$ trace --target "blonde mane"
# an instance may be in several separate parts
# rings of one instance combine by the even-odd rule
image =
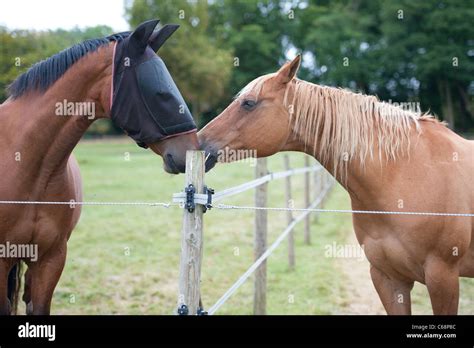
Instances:
[[[409,153],[410,143],[410,133],[413,127],[419,135],[421,131],[419,121],[426,120],[436,121],[432,116],[404,109],[385,102],[381,102],[374,96],[369,96],[338,88],[317,85],[296,78],[287,87],[283,102],[290,115],[290,123],[293,131],[320,162],[331,167],[334,176],[345,177],[348,162],[357,158],[363,168],[368,158],[374,159],[374,149],[381,162],[383,158],[395,160],[399,157]],[[258,98],[264,83],[275,74],[271,74],[259,77],[247,85],[238,95],[254,92]],[[290,93],[290,86],[294,87],[293,98],[289,97]]]

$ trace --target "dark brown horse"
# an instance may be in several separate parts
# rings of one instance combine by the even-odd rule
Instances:
[[[121,33],[106,38],[85,41],[35,65],[9,87],[10,97],[0,108],[0,201],[82,201],[82,189],[79,167],[71,152],[94,119],[111,118],[141,146],[148,146],[156,153],[163,156],[166,170],[175,173],[184,168],[186,149],[197,149],[196,128],[187,108],[163,63],[155,53],[177,26],[166,26],[154,32],[158,20],[142,23],[133,33]],[[53,292],[62,272],[66,258],[67,241],[81,214],[81,206],[55,205],[26,205],[0,204],[0,246],[17,249],[23,246],[35,246],[37,251],[36,255],[4,254],[0,259],[0,314],[8,314],[15,311],[19,288],[19,264],[23,261],[29,266],[25,276],[25,289],[23,297],[29,314],[49,314]]]
[[[280,151],[301,151],[313,156],[332,173],[349,192],[353,210],[402,211],[452,213],[460,213],[466,216],[379,215],[353,214],[354,231],[370,262],[372,281],[388,314],[411,314],[410,292],[416,280],[428,288],[434,314],[456,314],[458,309],[459,291],[459,276],[474,277],[474,218],[470,216],[474,211],[474,142],[463,139],[432,117],[405,110],[379,101],[374,97],[310,83],[294,78],[300,63],[299,56],[275,73],[259,77],[243,89],[232,104],[197,134],[208,155],[207,168],[214,166],[218,151],[227,147],[234,149],[256,150],[259,157],[269,156]]]

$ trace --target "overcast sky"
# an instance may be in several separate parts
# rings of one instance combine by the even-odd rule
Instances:
[[[0,0],[0,25],[5,26],[10,29],[30,29],[41,30],[62,28],[65,29],[70,29],[77,26],[81,28],[98,25],[107,25],[113,28],[117,32],[129,30],[128,25],[124,18],[124,0],[77,0],[73,1],[69,0]]]

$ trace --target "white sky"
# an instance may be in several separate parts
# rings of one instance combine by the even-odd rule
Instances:
[[[70,29],[77,26],[81,28],[98,25],[107,25],[113,28],[115,32],[130,30],[124,18],[124,0],[13,0],[0,0],[0,25],[6,26],[9,29],[30,29],[41,30],[62,28],[65,29]]]

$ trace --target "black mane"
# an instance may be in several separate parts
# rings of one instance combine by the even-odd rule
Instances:
[[[112,41],[120,41],[129,36],[131,32],[124,32],[102,38],[86,40],[62,51],[50,57],[35,64],[24,73],[17,78],[7,89],[9,95],[13,98],[17,98],[29,91],[34,90],[45,91],[56,81],[76,62],[81,58],[90,52],[96,51],[100,47],[107,44]]]

